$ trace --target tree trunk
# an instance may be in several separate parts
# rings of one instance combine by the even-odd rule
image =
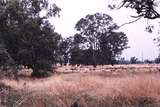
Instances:
[[[94,49],[92,49],[92,53],[93,65],[95,69],[97,65],[96,61],[96,57]]]

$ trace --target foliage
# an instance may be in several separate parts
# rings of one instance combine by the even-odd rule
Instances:
[[[155,19],[160,18],[160,14],[158,10],[159,6],[159,0],[123,0],[118,7],[119,8],[123,7],[130,8],[136,10],[136,14],[137,12],[138,16],[131,16],[135,18],[142,17],[149,19]],[[113,4],[109,4],[109,5],[108,7],[112,9],[116,8],[117,4],[117,3]],[[115,0],[115,1],[119,2],[116,0]]]
[[[72,47],[73,39],[72,37],[67,37],[69,38],[61,38],[61,39],[58,46],[59,48],[58,49],[58,53],[57,51],[58,55],[57,62],[59,62],[62,66],[62,64],[67,65],[65,64],[69,63],[69,59],[70,53]]]
[[[52,65],[52,62],[53,64],[55,60],[54,58],[55,52],[57,48],[57,44],[59,41],[60,37],[61,36],[54,32],[54,27],[49,23],[48,18],[56,16],[59,13],[60,9],[54,4],[50,5],[47,0],[1,0],[0,3],[0,27],[1,41],[4,43],[6,51],[5,52],[13,59],[15,64],[18,65],[23,65],[33,69],[33,72],[39,73],[39,70],[47,70],[51,69]],[[41,15],[41,11],[45,11],[45,16]],[[43,64],[43,67],[39,67],[42,66]],[[3,49],[0,50],[3,51]]]
[[[144,59],[144,63],[147,64],[153,64],[154,62],[154,61],[146,59],[145,61]]]
[[[97,13],[92,15],[87,15],[86,17],[79,20],[76,25],[75,28],[78,32],[74,37],[74,41],[73,45],[74,47],[72,53],[71,60],[75,59],[76,55],[80,57],[76,60],[86,58],[85,55],[91,59],[89,60],[93,63],[89,63],[95,66],[98,64],[110,64],[114,63],[116,57],[121,54],[122,50],[126,49],[127,47],[128,40],[126,36],[123,32],[118,32],[118,26],[114,23],[112,18],[109,15],[101,13]],[[86,52],[88,52],[91,54],[86,54]],[[81,58],[81,55],[82,56],[84,57]],[[85,59],[88,60],[88,59],[89,58]],[[91,55],[89,56],[86,55]]]
[[[160,1],[158,0],[112,0],[112,3],[109,3],[108,7],[111,9],[119,8],[117,9],[119,9],[123,7],[130,8],[134,10],[136,10],[134,11],[138,14],[130,17],[135,18],[136,18],[136,19],[130,22],[122,24],[122,26],[127,25],[125,24],[130,24],[135,22],[142,18],[151,19],[151,20],[158,19],[160,18],[160,11],[158,11],[160,7]],[[152,33],[154,29],[154,26],[150,24],[148,25],[147,25],[145,30],[150,33]]]
[[[127,48],[126,45],[127,47],[128,40],[126,36],[123,32],[111,32],[109,33],[108,33],[103,36],[101,36],[100,41],[100,47],[102,55],[102,58],[101,58],[103,62],[101,63],[106,64],[106,63],[109,64],[111,63],[111,64],[115,63],[116,57],[121,54],[122,51]]]
[[[160,57],[159,55],[156,59],[155,57],[155,63],[158,64],[160,63]]]
[[[110,9],[114,9],[118,7],[118,9],[122,7],[130,8],[136,11],[137,15],[138,16],[130,16],[137,19],[128,23],[122,24],[124,25],[129,24],[135,22],[141,18],[151,19],[152,20],[159,19],[160,17],[160,10],[159,12],[160,5],[160,1],[158,0],[123,0],[119,2],[119,0],[112,0],[112,4],[111,2],[108,6]],[[147,25],[145,30],[150,33],[152,33],[154,28],[154,25]],[[159,37],[154,39],[158,41],[158,47],[159,45]],[[159,35],[159,31],[158,29],[158,33]]]
[[[6,67],[7,65],[11,65],[10,66],[14,64],[14,61],[13,60],[7,51],[4,45],[2,43],[0,46],[0,64],[1,68],[3,64],[3,68],[7,68]],[[4,70],[5,69],[3,69],[3,70]]]
[[[135,57],[131,57],[130,60],[131,65],[132,64],[136,64],[138,60],[139,59]]]
[[[135,9],[138,15],[137,17],[143,17],[149,19],[153,19],[160,18],[160,14],[158,12],[156,7],[158,7],[158,0],[124,0],[123,3],[122,7],[123,6],[128,7]]]

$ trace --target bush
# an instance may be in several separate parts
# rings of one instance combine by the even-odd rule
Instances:
[[[41,71],[34,72],[33,71],[31,75],[32,77],[43,78],[51,76],[51,72],[47,71],[45,71],[39,70]]]

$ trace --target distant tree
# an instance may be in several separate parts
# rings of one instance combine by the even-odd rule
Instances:
[[[47,76],[47,72],[45,71],[52,71],[52,64],[55,63],[55,58],[57,46],[58,42],[59,42],[60,36],[58,33],[54,32],[54,27],[49,23],[48,18],[58,15],[58,14],[60,10],[55,4],[49,4],[48,0],[1,0],[0,3],[0,28],[1,40],[4,43],[6,51],[5,50],[7,56],[7,52],[8,54],[14,61],[15,65],[23,65],[33,69],[32,77],[33,76],[39,77],[43,76],[40,74],[45,74],[43,75]],[[41,11],[45,10],[45,15],[41,15]],[[3,51],[3,49],[0,50],[1,51]]]
[[[159,55],[156,59],[155,57],[155,63],[158,64],[160,63],[160,57]]]
[[[151,64],[154,62],[151,60],[146,59],[145,61],[144,59],[144,63]]]
[[[120,57],[118,60],[118,64],[130,64],[130,61],[125,59],[124,57]]]
[[[120,54],[122,50],[123,50],[126,48],[128,40],[125,34],[121,32],[117,32],[118,26],[114,23],[112,18],[108,15],[101,13],[97,13],[92,15],[87,15],[86,17],[79,20],[76,25],[75,28],[78,32],[77,35],[79,35],[79,41],[82,41],[82,43],[79,43],[79,48],[83,48],[83,50],[87,49],[91,49],[92,54],[91,56],[93,61],[93,65],[95,68],[97,64],[100,57],[101,55],[101,63],[103,58],[103,60],[107,60],[103,62],[105,63],[109,63],[112,64],[112,63],[115,59],[116,55]]]
[[[138,62],[138,58],[134,57],[131,57],[130,60],[131,65],[132,64],[136,64]]]

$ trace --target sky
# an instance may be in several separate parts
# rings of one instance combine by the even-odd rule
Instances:
[[[88,14],[93,14],[98,12],[103,13],[110,15],[113,19],[113,21],[119,25],[121,25],[127,22],[129,22],[136,19],[134,19],[129,16],[134,15],[136,15],[134,11],[129,9],[124,8],[117,10],[110,10],[107,5],[109,4],[107,3],[111,3],[112,0],[50,0],[50,2],[53,2],[57,4],[62,10],[60,13],[60,18],[55,18],[50,20],[54,25],[55,26],[55,30],[59,33],[64,37],[66,37],[73,36],[76,32],[74,28],[77,21],[84,17]],[[158,24],[157,21],[158,20],[150,21],[146,19],[142,19],[132,24],[131,24],[123,26],[120,30],[126,34],[129,40],[128,46],[130,46],[131,47],[125,50],[124,50],[121,56],[124,57],[129,60],[131,56],[132,57],[134,56],[138,58],[140,59],[138,60],[143,60],[148,59],[152,60],[156,58],[159,54],[159,50],[155,43],[154,43],[153,39],[158,36],[157,32],[150,34],[145,31],[145,26],[148,24],[154,24],[154,25]]]

